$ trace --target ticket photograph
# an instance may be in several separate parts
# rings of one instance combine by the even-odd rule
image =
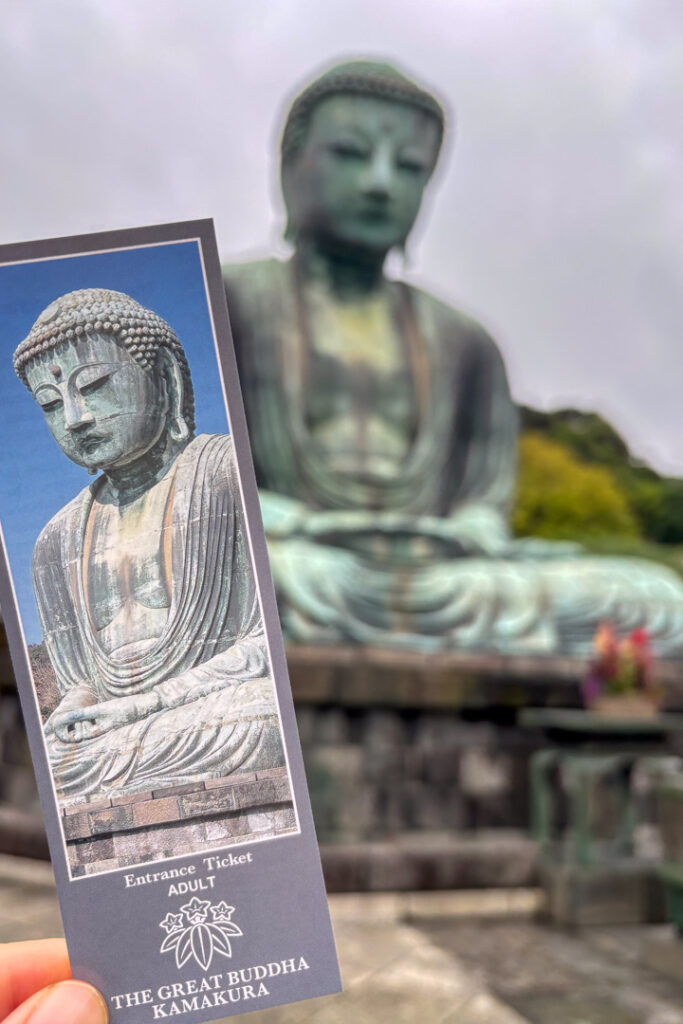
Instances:
[[[155,1020],[170,1015],[196,1022],[337,990],[337,968],[259,509],[212,223],[201,221],[0,247],[0,517],[3,545],[1,606],[29,735],[74,973],[104,990],[114,1022]],[[297,886],[312,904],[307,919],[297,908]]]

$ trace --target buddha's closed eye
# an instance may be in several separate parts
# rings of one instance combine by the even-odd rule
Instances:
[[[428,167],[424,162],[416,158],[408,157],[400,157],[397,161],[397,167],[401,170],[411,173],[416,174],[422,173],[427,171]]]
[[[63,404],[61,398],[56,398],[49,401],[40,403],[41,407],[44,412],[51,412],[57,409]]]
[[[62,398],[60,392],[54,387],[49,386],[39,389],[35,396],[38,403],[44,412],[48,412],[53,411],[62,405]]]
[[[369,155],[368,149],[359,143],[343,140],[339,140],[331,144],[330,149],[335,155],[343,159],[354,160],[365,160]]]
[[[95,391],[102,387],[121,367],[117,364],[99,363],[81,368],[75,375],[75,382],[79,392],[82,394],[87,394]]]
[[[84,381],[79,381],[78,386],[79,393],[86,395],[95,392],[104,386],[111,377],[111,372],[106,372],[108,373],[100,374],[93,379],[91,379]]]

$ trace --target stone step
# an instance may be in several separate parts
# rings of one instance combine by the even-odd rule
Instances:
[[[357,843],[324,844],[320,849],[328,892],[366,892],[461,889],[524,888],[534,887],[538,881],[538,857],[536,844],[523,833],[515,830],[495,829],[469,833],[405,833],[385,841]]]
[[[322,845],[321,854],[328,892],[402,892],[418,890],[524,888],[538,884],[538,863],[536,845],[520,831],[496,829],[470,833],[406,833],[385,841],[376,842]],[[43,859],[49,858],[42,817],[0,804],[0,853]]]

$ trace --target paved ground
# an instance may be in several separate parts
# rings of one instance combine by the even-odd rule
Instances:
[[[531,1024],[683,1024],[683,985],[645,966],[646,947],[653,941],[669,936],[668,926],[646,927],[590,928],[574,934],[550,928],[530,920],[508,918],[495,921],[469,921],[459,929],[450,921],[424,921],[420,929],[443,951],[449,953],[482,984],[489,985],[498,998],[516,1009]]]
[[[644,948],[650,941],[668,934],[665,927],[593,929],[574,934],[558,931],[535,922],[533,915],[540,903],[537,892],[525,890],[357,896],[333,896],[330,901],[345,989],[342,995],[249,1014],[250,1024],[683,1024],[683,986],[644,966]],[[49,865],[0,856],[0,941],[60,934],[61,926]]]
[[[331,907],[344,984],[344,994],[249,1014],[250,1024],[423,1024],[526,1024],[525,1020],[488,993],[484,985],[452,953],[438,947],[422,930],[402,921],[423,904],[420,895],[399,897],[332,896]],[[0,855],[0,942],[61,934],[61,924],[49,865]],[[439,893],[436,901],[428,897],[424,906],[443,907],[443,897]],[[505,906],[515,899],[514,894],[504,896]]]

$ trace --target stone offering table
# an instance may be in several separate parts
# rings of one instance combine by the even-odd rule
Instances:
[[[532,831],[541,851],[541,874],[551,916],[562,924],[626,923],[661,918],[663,911],[662,894],[653,863],[638,856],[633,838],[638,821],[638,796],[635,777],[639,765],[653,770],[665,755],[675,752],[683,732],[683,715],[659,714],[649,718],[607,718],[585,710],[529,708],[520,714],[520,725],[543,732],[548,745],[534,755],[531,764]]]
[[[683,764],[679,763],[662,778],[657,788],[657,809],[662,841],[662,862],[658,868],[658,874],[665,888],[668,916],[673,925],[667,933],[652,938],[646,945],[646,959],[649,965],[675,978],[679,983],[683,981]]]

